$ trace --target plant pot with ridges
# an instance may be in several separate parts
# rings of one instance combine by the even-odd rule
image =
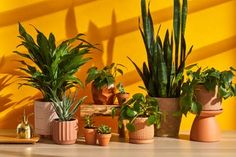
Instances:
[[[84,123],[85,123],[84,127],[84,131],[85,143],[89,145],[95,145],[97,140],[96,135],[96,130],[97,130],[95,126],[94,127],[93,122],[92,115],[86,115],[84,118]]]
[[[98,127],[97,130],[97,136],[98,142],[100,146],[107,146],[109,144],[111,137],[111,128],[109,126],[105,125],[102,125]]]
[[[35,28],[37,33],[37,41],[29,34],[27,32],[23,26],[19,22],[19,37],[21,41],[20,45],[26,49],[27,53],[16,51],[13,52],[23,58],[19,62],[23,65],[19,69],[26,74],[20,77],[26,82],[20,84],[20,86],[25,85],[30,86],[39,90],[43,97],[40,101],[36,100],[34,104],[35,122],[35,133],[41,135],[51,135],[51,123],[53,119],[58,118],[52,108],[52,104],[51,99],[53,99],[55,94],[62,101],[62,97],[66,90],[77,85],[82,85],[81,81],[74,75],[81,66],[87,62],[91,58],[83,57],[88,53],[91,48],[95,47],[81,38],[84,34],[79,34],[75,37],[71,39],[64,41],[57,46],[56,43],[55,37],[51,32],[48,38],[41,32]],[[76,41],[80,41],[81,43],[74,47],[71,44]],[[29,64],[31,62],[34,64]]]

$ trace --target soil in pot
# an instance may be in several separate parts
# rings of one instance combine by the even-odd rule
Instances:
[[[102,134],[98,133],[97,136],[98,142],[100,146],[107,146],[109,143],[111,138],[111,134]]]
[[[115,96],[115,88],[114,84],[113,84],[108,87],[106,85],[100,88],[95,87],[93,83],[92,84],[91,88],[92,92],[93,100],[95,104],[108,105],[113,105],[116,97]]]
[[[119,105],[121,105],[127,101],[129,99],[130,95],[129,93],[121,94],[123,93],[117,93],[116,96],[118,100]]]
[[[96,135],[96,129],[94,128],[84,128],[85,143],[91,145],[95,145],[97,140]]]
[[[75,143],[77,139],[78,125],[78,120],[76,119],[69,121],[60,121],[57,119],[55,120],[54,120],[52,124],[53,136],[53,141],[58,144],[73,144]]]

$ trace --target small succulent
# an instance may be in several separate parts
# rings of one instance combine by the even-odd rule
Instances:
[[[126,92],[122,83],[120,83],[122,82],[118,83],[116,87],[117,87],[117,88],[121,94],[125,94]]]
[[[111,132],[111,127],[110,127],[106,125],[100,125],[97,130],[98,133],[103,134],[110,134]]]
[[[84,118],[84,128],[95,128],[93,120],[93,115],[86,115]]]

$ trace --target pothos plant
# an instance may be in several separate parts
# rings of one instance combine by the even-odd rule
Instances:
[[[121,69],[125,67],[125,66],[121,64],[117,64],[113,63],[110,65],[105,66],[102,70],[101,68],[101,70],[96,67],[92,67],[87,71],[88,75],[86,79],[86,84],[88,84],[93,81],[94,86],[99,89],[105,85],[109,86],[115,83],[115,79],[118,73],[119,74],[123,75],[123,70]]]
[[[198,103],[196,99],[195,92],[194,92],[197,85],[202,85],[209,91],[214,91],[216,87],[217,89],[218,87],[218,97],[225,99],[236,95],[236,84],[233,83],[234,73],[236,70],[232,67],[231,66],[229,70],[220,71],[214,68],[207,68],[209,67],[202,69],[203,68],[197,66],[197,64],[194,64],[187,67],[186,68],[187,72],[186,72],[188,77],[187,81],[183,84],[182,91],[180,99],[181,109],[182,113],[186,115],[189,111],[196,114],[200,114],[202,108],[202,104]],[[196,68],[196,71],[191,69]]]
[[[157,128],[161,127],[160,126],[161,118],[162,113],[159,110],[158,102],[157,99],[149,96],[144,96],[144,95],[140,93],[136,93],[138,94],[135,94],[121,107],[119,119],[119,124],[118,122],[120,129],[122,126],[123,120],[125,120],[125,119],[129,121],[126,126],[128,130],[132,132],[135,131],[134,121],[138,118],[140,117],[144,118],[148,118],[147,121],[147,125],[149,126],[155,124],[156,124]],[[115,114],[115,107],[112,112],[113,117]]]

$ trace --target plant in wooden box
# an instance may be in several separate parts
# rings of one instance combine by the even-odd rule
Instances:
[[[28,53],[24,53],[16,51],[13,52],[17,54],[30,62],[26,62],[24,59],[19,62],[25,67],[18,68],[27,74],[20,77],[27,82],[20,84],[20,86],[25,85],[33,87],[37,89],[42,93],[43,97],[41,100],[36,100],[34,105],[35,119],[35,133],[41,135],[51,135],[50,124],[55,117],[56,119],[56,114],[53,110],[51,100],[53,97],[53,92],[55,92],[58,98],[58,99],[62,100],[63,93],[68,89],[79,84],[80,86],[84,86],[79,79],[74,75],[81,66],[87,62],[91,58],[84,57],[89,51],[93,46],[83,39],[81,38],[84,34],[79,34],[75,37],[71,39],[63,41],[62,43],[56,46],[54,34],[50,33],[48,40],[43,33],[36,29],[37,33],[37,42],[30,36],[19,22],[19,35],[18,37],[22,40],[20,46],[25,47]],[[74,47],[71,44],[76,41],[80,41],[80,44]]]
[[[54,119],[52,123],[52,134],[54,142],[58,144],[73,144],[75,143],[77,139],[78,125],[78,121],[79,120],[75,119],[75,115],[78,109],[79,105],[83,103],[86,97],[87,96],[80,98],[82,99],[77,99],[77,91],[76,91],[73,96],[71,92],[69,95],[69,96],[64,95],[62,99],[62,100],[57,97],[56,94],[55,94],[53,99],[51,99],[53,103],[52,102],[55,111],[58,117],[58,119]]]
[[[109,126],[105,125],[102,125],[98,127],[97,130],[97,135],[98,141],[100,146],[107,146],[109,144],[111,136],[111,128]]]
[[[123,120],[127,120],[129,121],[126,125],[126,126],[129,131],[129,141],[132,143],[149,143],[153,141],[154,133],[154,124],[156,124],[156,128],[160,126],[161,117],[161,113],[159,110],[158,102],[157,99],[149,96],[144,97],[146,96],[142,95],[144,94],[139,93],[135,94],[121,107],[119,119],[119,127],[122,127],[123,121]]]
[[[92,82],[91,90],[92,92],[93,99],[95,104],[110,105],[114,104],[115,98],[115,79],[118,73],[119,73],[122,75],[123,75],[123,71],[122,71],[121,67],[125,67],[123,65],[119,64],[112,63],[111,65],[106,66],[102,69],[100,70],[96,67],[92,67],[87,71],[88,75],[86,80],[86,84]]]
[[[145,0],[141,0],[142,20],[143,27],[139,26],[140,31],[145,45],[148,63],[144,62],[141,70],[130,58],[138,73],[142,79],[147,91],[149,96],[158,98],[160,109],[163,113],[166,113],[166,120],[161,122],[161,128],[155,130],[155,135],[160,136],[177,137],[181,121],[181,116],[174,116],[179,110],[179,99],[181,88],[184,78],[183,73],[185,66],[185,62],[188,56],[192,50],[192,46],[187,52],[186,48],[185,33],[185,29],[187,14],[187,0],[183,0],[181,8],[180,0],[174,0],[174,7],[173,24],[174,34],[170,35],[168,29],[166,32],[163,43],[159,34],[160,26],[158,30],[155,38],[153,23],[149,7],[146,11],[146,5]]]
[[[117,84],[116,88],[117,88],[119,92],[115,94],[117,95],[116,96],[118,100],[119,105],[121,105],[126,102],[129,98],[129,96],[130,94],[126,92],[124,88],[122,83],[121,82]]]
[[[195,114],[197,114],[192,126],[191,130],[190,139],[198,141],[208,141],[206,142],[215,141],[220,141],[220,130],[215,120],[215,116],[222,112],[222,98],[225,99],[236,95],[236,84],[232,83],[235,71],[232,67],[228,70],[220,71],[213,68],[207,68],[203,69],[195,64],[196,65],[191,65],[186,68],[187,72],[188,80],[183,84],[182,91],[180,99],[181,106],[181,110],[186,116],[189,111]],[[197,67],[197,71],[192,71],[193,67]]]
[[[96,128],[93,123],[93,115],[86,115],[84,118],[84,130],[85,142],[86,144],[95,145],[97,140],[96,137]]]

